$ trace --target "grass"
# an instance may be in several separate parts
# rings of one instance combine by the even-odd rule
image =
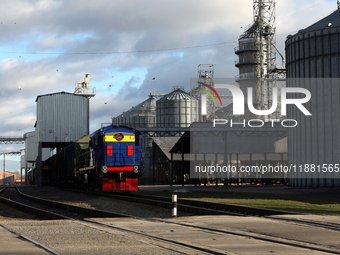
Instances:
[[[323,196],[307,195],[267,194],[263,193],[227,192],[220,193],[195,192],[191,193],[177,193],[179,199],[189,199],[220,203],[239,205],[253,207],[264,208],[287,211],[307,214],[324,215],[340,215],[340,198],[332,198]],[[136,194],[150,195],[171,197],[172,193],[170,192],[152,192],[145,191],[141,192],[137,192]]]

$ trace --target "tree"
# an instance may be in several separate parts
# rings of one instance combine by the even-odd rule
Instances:
[[[15,180],[19,180],[20,179],[20,175],[19,171],[14,171],[14,178]]]

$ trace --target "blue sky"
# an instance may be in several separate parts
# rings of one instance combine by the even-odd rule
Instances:
[[[87,73],[91,74],[90,87],[96,87],[96,96],[90,100],[91,122],[91,132],[99,128],[101,123],[110,123],[112,118],[145,100],[151,91],[171,92],[174,86],[182,86],[189,91],[190,79],[197,77],[197,65],[202,64],[215,64],[215,76],[221,78],[233,78],[238,72],[233,63],[237,57],[234,53],[238,37],[253,20],[252,0],[216,0],[212,1],[200,0],[128,0],[71,1],[45,0],[13,0],[0,2],[0,85],[0,122],[0,136],[21,136],[26,132],[34,131],[35,115],[35,98],[39,95],[62,91],[73,92],[77,82]],[[286,36],[310,25],[336,10],[336,1],[278,0],[276,4],[276,39],[279,50],[284,54],[284,43]],[[18,158],[9,157],[6,161],[6,170],[12,171],[19,170]],[[6,145],[0,144],[0,151],[20,150],[24,145]],[[0,158],[0,168],[2,171],[2,158]],[[277,61],[280,66],[280,60],[277,54]]]

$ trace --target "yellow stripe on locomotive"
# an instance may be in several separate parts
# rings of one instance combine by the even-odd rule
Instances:
[[[131,133],[127,133],[121,132],[123,133],[106,133],[104,137],[103,136],[103,141],[106,142],[135,142],[135,135],[131,135]]]

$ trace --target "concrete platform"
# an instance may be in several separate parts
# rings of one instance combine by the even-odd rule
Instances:
[[[291,219],[311,221],[319,222],[323,223],[327,223],[336,225],[340,227],[340,216],[330,216],[314,215],[302,214],[300,215],[287,215],[269,216],[266,217],[270,218],[274,218],[272,219],[278,218],[278,219],[282,218],[287,219]]]
[[[52,254],[42,249],[44,248],[39,247],[32,243],[24,239],[19,236],[12,233],[3,227],[0,226],[0,254],[26,255],[31,254],[41,255]]]
[[[122,220],[111,220],[105,221],[115,226],[136,230],[145,233],[164,238],[215,249],[230,254],[264,254],[268,253],[283,254],[324,254],[323,252],[300,248],[262,241],[251,238],[236,235],[211,232],[195,228],[185,227],[174,224],[166,224],[159,222],[154,222],[139,220],[126,219]],[[174,222],[201,226],[254,235],[254,236],[271,237],[281,240],[290,241],[297,243],[303,243],[307,245],[320,247],[333,250],[340,252],[340,232],[311,227],[264,218],[250,217],[220,216],[195,216],[193,217],[181,217],[170,220]]]
[[[261,236],[268,236],[290,240],[297,242],[301,242],[324,247],[330,249],[335,249],[340,252],[340,232],[311,226],[301,225],[297,223],[286,222],[286,221],[273,220],[269,218],[222,216],[216,216],[212,217],[208,216],[195,216],[193,217],[185,217],[185,219],[179,218],[175,219],[174,221],[214,228],[222,229],[230,231],[249,233]],[[330,222],[336,218],[340,222],[340,217],[336,216],[308,216],[308,218],[312,220]]]
[[[214,228],[262,237],[272,237],[276,239],[315,246],[340,252],[340,232],[319,228],[265,218],[225,216],[195,216],[191,217],[180,217],[171,219],[166,223],[156,219],[152,221],[140,219],[126,218],[112,218],[92,219],[117,227],[196,246],[209,249],[227,254],[243,254],[248,255],[259,254],[325,254],[324,252],[269,242],[239,235],[214,232],[176,224],[181,223]],[[61,254],[173,254],[154,245],[147,239],[143,239],[130,233],[121,232],[116,230],[109,230],[99,226],[94,228],[86,223],[79,224],[77,221],[60,220],[56,221],[40,221],[2,222],[1,225],[14,232],[31,238]],[[20,239],[3,228],[0,228],[0,248],[0,254],[47,254],[46,252],[31,244]],[[339,217],[329,216],[307,216],[311,219],[322,221],[340,221]],[[183,254],[189,254],[186,250]]]
[[[14,232],[26,236],[55,251],[59,254],[70,254],[89,255],[98,254],[102,255],[121,254],[134,254],[157,255],[163,254],[169,255],[174,253],[142,241],[138,241],[137,238],[126,237],[117,232],[105,230],[99,226],[93,226],[88,227],[85,223],[80,223],[75,220],[55,220],[33,221],[13,221],[1,222],[1,225]],[[27,246],[20,247],[16,240],[10,239],[5,246],[12,246],[13,253],[4,252],[1,246],[0,247],[0,254],[48,254],[33,250],[26,253],[21,253]],[[0,245],[4,244],[0,240]]]

